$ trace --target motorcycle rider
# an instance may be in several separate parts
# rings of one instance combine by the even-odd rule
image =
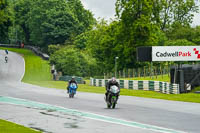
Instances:
[[[8,58],[9,57],[5,56],[5,63],[9,62],[8,61]]]
[[[6,48],[5,52],[8,56],[8,50]]]
[[[6,54],[5,59],[5,63],[9,62],[8,61],[8,55],[7,57],[8,53],[8,50],[6,48],[5,52]]]
[[[118,87],[120,90],[120,86],[118,82],[117,82],[115,77],[111,77],[113,78],[108,82],[107,81],[106,87],[106,91],[105,95],[106,97],[106,101],[108,101],[108,94],[110,90],[110,87],[114,85]],[[117,98],[118,100],[118,95]]]
[[[71,83],[75,83],[78,89],[78,86],[74,76],[72,76],[72,78],[68,83],[67,89],[67,93],[69,93],[69,87]]]

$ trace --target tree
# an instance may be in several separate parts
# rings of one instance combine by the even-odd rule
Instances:
[[[0,40],[2,43],[8,41],[8,37],[9,27],[12,26],[12,12],[10,7],[9,6],[9,2],[6,0],[0,0]]]
[[[116,5],[116,13],[118,17],[125,21],[129,20],[129,22],[133,21],[143,14],[144,15],[150,17],[151,21],[151,22],[155,23],[159,26],[162,31],[166,31],[173,23],[179,23],[182,25],[188,25],[192,23],[192,20],[194,15],[193,14],[198,11],[197,1],[193,0],[145,0],[147,1],[131,0],[127,1],[121,0],[117,0]],[[145,10],[147,11],[145,14]],[[130,18],[127,17],[129,16]]]
[[[16,21],[24,31],[25,39],[27,43],[31,43],[38,46],[42,47],[46,47],[50,44],[73,44],[74,38],[86,30],[90,29],[95,20],[94,19],[91,13],[87,10],[85,10],[79,0],[72,0],[68,1],[62,0],[36,0],[38,1],[30,0],[20,0],[18,1],[17,1],[15,9],[16,13]]]
[[[107,71],[111,71],[114,67],[114,60],[115,56],[118,56],[116,50],[115,50],[117,43],[115,43],[115,35],[117,32],[117,22],[113,22],[109,25],[103,20],[101,20],[92,31],[88,32],[87,36],[84,38],[83,36],[83,39],[78,39],[80,40],[87,39],[84,42],[86,46],[87,51],[89,51],[94,58],[96,58],[98,66],[101,66],[102,69],[100,70],[102,73]]]
[[[82,4],[80,0],[68,0],[68,5],[70,5],[70,7],[75,16],[79,22],[79,32],[82,33],[91,29],[92,29],[93,25],[96,24],[96,19],[94,19],[93,15],[90,11],[85,9]]]
[[[53,54],[61,48],[62,47],[58,44],[59,45],[48,45],[48,51],[49,55],[52,55]]]
[[[160,28],[162,31],[166,31],[172,24],[177,23],[181,24],[182,25],[190,25],[194,16],[193,14],[196,12],[198,12],[198,8],[197,3],[195,0],[153,0],[153,11],[152,20],[157,22],[156,23],[160,26]]]
[[[172,41],[177,40],[186,40],[197,45],[200,45],[200,30],[199,26],[195,27],[185,26],[183,26],[179,24],[175,24],[171,26],[173,27],[169,29],[167,33],[167,35],[168,39]],[[184,43],[180,43],[179,45],[186,44]]]
[[[168,46],[195,46],[196,44],[185,39],[179,39],[175,40],[171,40],[167,41],[165,45]]]
[[[126,66],[123,67],[133,67],[138,65],[136,59],[136,48],[140,46],[147,46],[158,45],[159,40],[157,34],[157,33],[161,31],[159,29],[159,25],[156,24],[156,20],[152,20],[154,3],[150,0],[141,1],[137,0],[131,0],[127,1],[121,0],[117,0],[116,5],[116,13],[118,17],[121,24],[121,35],[120,33],[121,38],[123,38],[120,42],[123,48],[123,53],[124,57],[123,58],[126,65]]]
[[[22,36],[24,36],[25,40],[24,40],[26,44],[30,44],[29,45],[31,44],[30,38],[31,30],[29,26],[30,13],[33,1],[34,0],[19,0],[17,1],[16,2],[16,3],[14,7],[15,13],[15,24],[19,26],[22,30],[23,31]]]
[[[192,29],[193,33],[193,35],[192,42],[198,45],[200,45],[200,26],[198,26]]]
[[[95,59],[91,57],[87,54],[83,52],[78,51],[78,49],[77,49],[72,46],[68,46],[66,47],[61,49],[57,51],[53,54],[50,56],[50,60],[51,64],[55,64],[57,70],[63,72],[64,75],[68,75],[85,76],[95,76],[93,75],[97,73],[96,67],[97,68],[95,61]]]
[[[35,44],[39,45],[40,47],[44,47],[50,44],[62,44],[72,36],[72,34],[76,34],[77,30],[78,30],[77,23],[78,23],[76,19],[67,4],[64,0],[39,0],[34,2],[32,6],[33,8],[30,12],[29,26],[32,30],[31,35],[31,41]]]

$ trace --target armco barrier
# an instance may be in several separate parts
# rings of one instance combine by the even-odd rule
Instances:
[[[70,76],[67,75],[59,77],[59,80],[62,81],[67,81],[71,80],[73,76]],[[76,81],[77,81],[78,84],[84,84],[84,81],[82,77],[80,77],[74,76]]]
[[[144,81],[130,80],[116,80],[120,83],[120,87],[122,88],[138,90],[142,90],[153,91],[159,92],[167,94],[180,94],[179,87],[179,85],[177,84],[171,84],[167,82],[154,81],[142,80]],[[104,79],[95,79],[91,78],[90,81],[90,85],[95,86],[105,87],[105,86],[108,81],[106,78],[106,80]]]

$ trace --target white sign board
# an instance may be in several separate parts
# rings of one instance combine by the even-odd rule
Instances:
[[[200,46],[153,46],[152,49],[152,61],[200,61]]]

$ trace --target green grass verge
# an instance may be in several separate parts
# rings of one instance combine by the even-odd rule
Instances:
[[[3,120],[0,119],[0,133],[42,133],[38,131],[36,131],[34,130],[20,125],[10,122]]]
[[[31,51],[23,49],[11,49],[7,49],[13,51],[23,54],[24,57],[26,62],[26,71],[25,75],[23,79],[23,82],[30,83],[36,85],[38,85],[44,87],[55,88],[62,89],[66,89],[67,82],[61,81],[51,81],[50,67],[47,60],[46,62],[39,57],[34,55]],[[200,94],[191,93],[183,94],[177,94],[179,95],[173,94],[164,94],[156,92],[150,91],[135,90],[125,89],[121,89],[121,95],[132,96],[142,97],[153,98],[163,99],[170,100],[179,101],[200,103]],[[99,87],[89,86],[88,80],[86,85],[79,85],[78,91],[84,92],[101,93],[101,94],[105,93],[105,88],[103,87]],[[164,75],[162,78],[162,76],[154,77],[153,81],[154,80],[163,81],[169,81],[169,79],[168,75]],[[128,79],[141,80],[153,80],[149,78],[151,77],[148,77],[144,78],[130,78]]]
[[[122,78],[120,79],[131,80],[146,80],[157,81],[170,82],[170,78],[168,74],[164,74],[166,75],[160,75],[151,77],[147,76],[149,77],[143,77],[129,78]]]

